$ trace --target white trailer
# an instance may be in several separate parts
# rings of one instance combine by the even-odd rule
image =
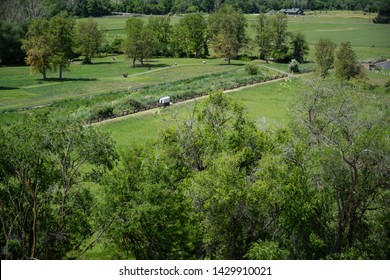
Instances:
[[[159,105],[162,106],[169,106],[170,104],[170,97],[168,96],[164,97],[163,97],[159,99]]]

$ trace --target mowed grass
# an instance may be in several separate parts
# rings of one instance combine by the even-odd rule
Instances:
[[[272,82],[241,90],[227,94],[231,99],[244,105],[247,109],[248,117],[258,125],[285,126],[289,121],[288,108],[290,104],[296,101],[302,88],[302,81],[299,79],[287,79],[283,81]],[[153,110],[139,114],[135,114],[124,118],[115,119],[105,123],[97,124],[103,130],[111,133],[119,149],[123,150],[133,145],[144,145],[149,142],[157,140],[160,131],[172,125],[177,125],[177,120],[184,120],[190,118],[195,104],[201,100],[196,100],[184,104],[161,109]]]
[[[50,103],[55,101],[72,98],[87,97],[93,95],[131,88],[141,87],[145,85],[163,83],[208,74],[226,71],[238,66],[227,66],[222,59],[213,59],[207,60],[207,65],[201,65],[200,60],[192,59],[153,59],[147,62],[149,67],[144,68],[138,67],[134,69],[130,67],[131,61],[123,56],[118,56],[116,61],[113,61],[111,56],[95,59],[93,65],[81,65],[77,61],[70,66],[70,72],[64,73],[64,81],[57,80],[57,73],[48,73],[48,81],[42,81],[40,74],[29,75],[29,67],[0,67],[0,110]],[[344,41],[351,41],[352,45],[360,60],[367,60],[390,56],[390,25],[380,25],[369,23],[374,16],[356,12],[344,12],[331,12],[313,13],[303,16],[288,16],[288,31],[304,33],[310,45],[309,61],[314,59],[314,44],[322,37],[327,37],[337,43]],[[124,29],[127,16],[95,18],[105,32],[108,41],[124,33]],[[247,34],[254,39],[254,32],[251,26],[256,20],[257,15],[246,15],[248,22]],[[170,18],[172,24],[177,23],[181,16],[174,16]],[[257,48],[252,45],[250,51],[252,55],[257,55]],[[130,74],[128,79],[121,77],[124,72]],[[141,16],[146,22],[150,16]],[[179,67],[173,67],[176,62]]]
[[[319,11],[315,12],[310,12],[304,16],[288,16],[288,32],[302,32],[313,50],[315,45],[320,38],[329,38],[337,44],[343,41],[350,41],[356,52],[359,59],[364,60],[374,59],[380,57],[386,57],[390,55],[390,25],[382,24],[373,24],[372,19],[377,15],[373,13],[366,13],[359,11]],[[111,17],[95,18],[107,35],[107,40],[110,41],[117,37],[124,36],[125,23],[129,16],[109,16]],[[255,36],[252,26],[256,22],[257,15],[246,15],[248,23],[247,33],[253,39]],[[171,16],[171,24],[177,23],[182,16]],[[146,23],[150,16],[140,16]],[[313,52],[310,52],[309,59],[313,58]],[[255,49],[252,49],[253,55],[257,54]]]
[[[145,62],[147,67],[138,67],[134,68],[130,67],[130,61],[123,55],[116,57],[115,62],[111,57],[95,58],[92,65],[82,65],[76,62],[70,65],[70,72],[65,72],[63,76],[63,81],[57,80],[57,73],[50,73],[47,80],[44,82],[39,74],[29,75],[29,67],[0,67],[0,110],[43,104],[66,99],[84,97],[121,90],[126,90],[139,87],[190,78],[208,74],[218,73],[235,69],[243,66],[242,62],[233,62],[232,65],[228,65],[221,59],[207,59],[207,64],[202,64],[203,60],[195,59],[182,59],[172,58],[152,59]],[[128,73],[128,78],[123,77],[122,73]]]

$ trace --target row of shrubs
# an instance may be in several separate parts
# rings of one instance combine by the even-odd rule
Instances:
[[[79,108],[76,114],[80,118],[89,123],[98,122],[107,119],[122,116],[157,107],[159,98],[163,96],[170,96],[172,102],[175,103],[205,95],[214,90],[226,90],[238,88],[247,85],[285,77],[287,75],[281,74],[276,74],[269,71],[259,71],[255,74],[248,75],[246,69],[241,69],[232,71],[203,76],[160,85],[149,86],[135,91],[130,91],[127,96],[112,101],[102,102],[88,108]]]

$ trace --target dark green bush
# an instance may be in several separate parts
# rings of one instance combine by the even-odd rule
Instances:
[[[252,63],[245,65],[245,70],[247,74],[252,75],[257,75],[259,70],[257,65],[253,63]]]

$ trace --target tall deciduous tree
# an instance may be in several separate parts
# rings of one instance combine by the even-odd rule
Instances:
[[[389,115],[373,96],[364,94],[339,82],[327,83],[323,79],[321,82],[309,81],[310,89],[296,107],[297,121],[302,126],[311,151],[311,158],[314,159],[312,173],[313,178],[318,190],[325,193],[328,198],[326,203],[334,212],[334,222],[329,229],[331,233],[330,247],[328,254],[338,258],[355,250],[370,254],[375,254],[384,256],[389,253],[386,249],[384,255],[379,240],[371,243],[367,243],[368,236],[383,236],[379,239],[388,240],[388,236],[383,232],[385,224],[379,225],[375,223],[375,216],[386,212],[383,198],[388,197],[389,183],[389,145],[385,143],[389,134],[388,121]],[[371,252],[370,246],[375,246],[377,252]]]
[[[316,68],[321,77],[325,77],[328,73],[329,70],[333,67],[334,61],[334,51],[336,47],[336,44],[329,39],[323,38],[321,38],[318,42],[315,47],[315,57],[317,65]]]
[[[51,38],[51,43],[53,56],[52,56],[51,60],[54,68],[59,68],[59,79],[62,79],[62,75],[63,71],[67,69],[69,65],[69,60],[73,57],[74,35],[75,20],[65,14],[54,16],[50,21],[50,25],[49,30]]]
[[[2,231],[2,255],[8,259],[63,259],[70,250],[78,250],[81,243],[91,232],[91,227],[88,221],[92,208],[93,199],[88,189],[84,188],[80,183],[90,177],[81,169],[87,165],[96,171],[99,166],[111,167],[113,160],[116,156],[113,144],[109,136],[91,127],[85,128],[82,124],[67,120],[51,119],[46,116],[33,116],[0,131],[1,138],[0,143],[2,160],[0,160],[0,199]]]
[[[187,46],[187,51],[188,51],[187,55],[193,55],[197,58],[199,58],[207,52],[205,48],[207,41],[207,24],[205,18],[200,14],[190,14],[185,16],[179,20],[178,24],[182,33],[183,39]]]
[[[258,16],[256,21],[252,26],[256,33],[255,42],[259,50],[259,58],[262,59],[266,59],[269,55],[271,51],[272,47],[272,42],[273,34],[271,26],[271,21],[269,17],[268,17],[263,13]]]
[[[49,28],[49,22],[44,19],[38,19],[31,22],[26,37],[23,41],[22,47],[26,52],[26,56],[25,60],[27,64],[31,66],[31,72],[38,72],[42,74],[44,79],[46,79],[46,74],[47,70],[51,68],[50,61],[53,51],[51,47],[51,38],[48,32]]]
[[[356,54],[353,50],[350,42],[346,41],[347,42],[341,42],[338,50],[336,53],[335,72],[338,77],[348,80],[354,77],[356,77],[362,74],[362,70],[360,66],[357,62]]]
[[[75,50],[82,55],[86,56],[85,57],[83,62],[87,64],[91,63],[93,55],[98,52],[103,42],[103,32],[99,28],[98,24],[91,18],[84,21],[79,22],[76,32],[76,37],[77,47]]]
[[[236,9],[229,5],[224,5],[215,13],[209,16],[209,29],[211,40],[211,45],[217,55],[225,58],[229,65],[232,58],[237,55],[242,47],[244,47],[247,42],[247,37],[245,31],[247,24],[246,20],[242,11]]]
[[[5,21],[0,21],[0,64],[4,64],[8,65],[15,64],[23,64],[24,62],[25,54],[21,48],[23,39],[26,33],[26,31],[20,26],[15,25]]]
[[[171,20],[169,16],[160,16],[156,17],[151,17],[149,18],[147,26],[153,34],[154,37],[156,42],[155,53],[155,54],[160,55],[168,56],[171,55],[170,50],[170,46],[172,34],[172,31]]]
[[[286,44],[288,38],[287,27],[287,23],[288,23],[286,14],[281,13],[277,13],[276,15],[272,17],[272,31],[274,36],[273,37],[273,48],[274,46],[273,54],[274,58],[278,60],[283,60],[287,57],[288,48]]]
[[[155,39],[152,32],[144,23],[141,19],[137,18],[129,18],[126,22],[126,38],[123,45],[125,54],[132,59],[132,63],[134,68],[136,65],[136,60],[138,59],[143,67],[144,64],[144,59],[152,54],[153,50],[155,46]]]
[[[309,46],[303,33],[297,32],[299,33],[294,33],[291,35],[290,42],[290,56],[291,58],[296,60],[300,63],[303,63],[305,60],[305,58],[308,54],[309,50]]]

